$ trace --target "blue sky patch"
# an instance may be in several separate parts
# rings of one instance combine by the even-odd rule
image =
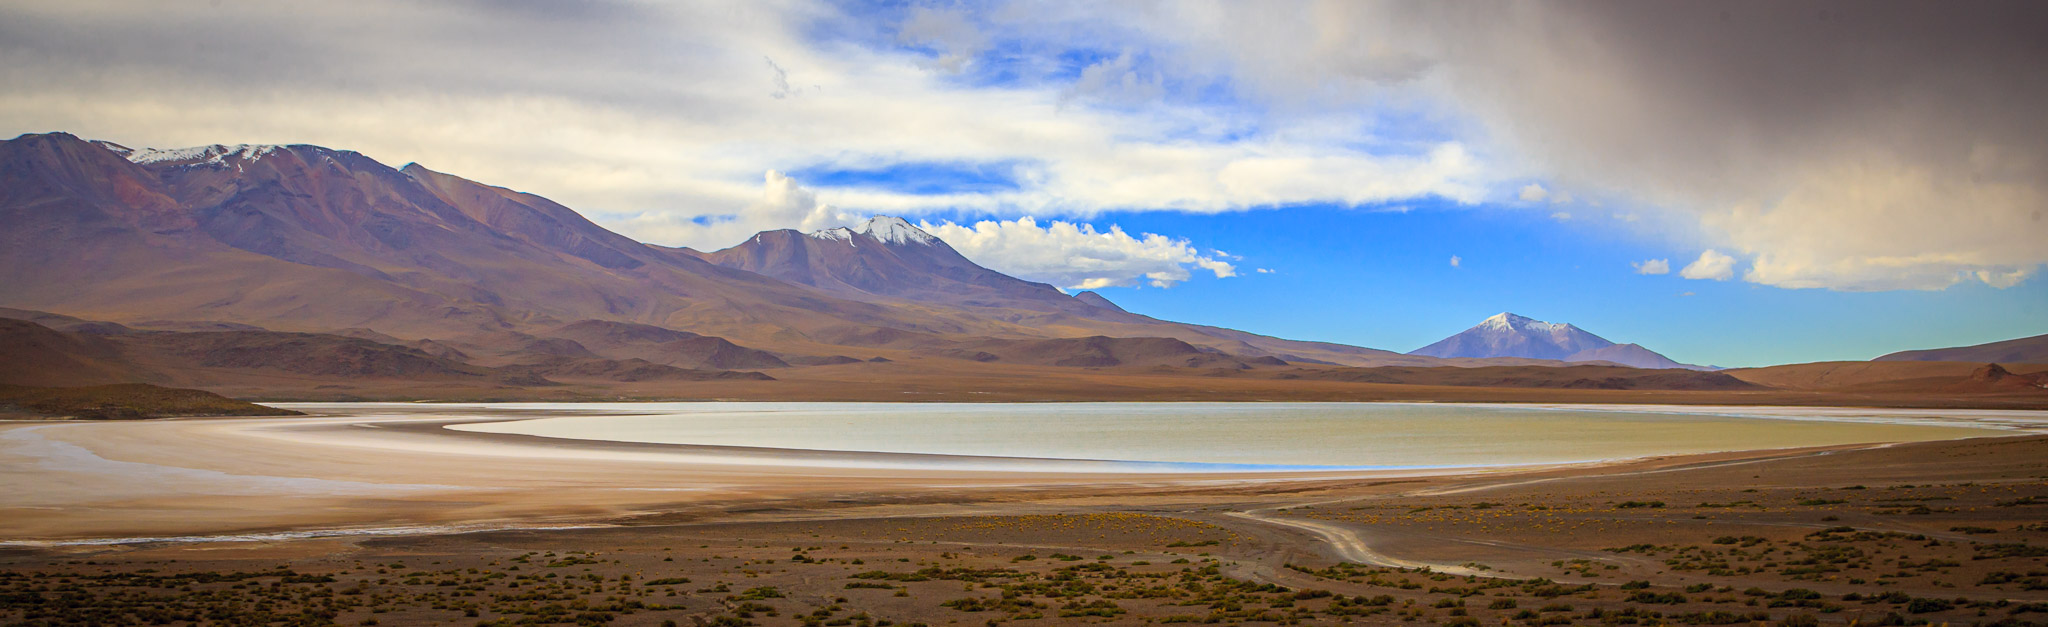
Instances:
[[[787,174],[809,188],[860,188],[919,195],[999,193],[1020,190],[1019,172],[1022,162],[1006,161],[982,163],[960,162],[901,162],[873,167],[841,167],[831,164],[821,164],[792,171]]]

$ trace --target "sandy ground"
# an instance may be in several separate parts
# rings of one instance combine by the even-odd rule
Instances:
[[[763,501],[615,520],[600,527],[224,541],[21,546],[0,550],[0,622],[98,624],[354,624],[893,625],[1207,622],[1497,624],[2039,624],[2048,609],[2048,439],[2037,435],[1859,448],[1685,457],[1504,475],[1350,479],[1011,493],[976,491],[894,502]]]
[[[747,460],[757,452],[621,445],[607,450],[450,432],[411,420],[314,419],[283,421],[187,420],[116,424],[9,424],[0,429],[0,470],[8,488],[0,524],[16,542],[0,547],[0,623],[489,624],[897,624],[1242,622],[1503,624],[1976,623],[2028,624],[2048,614],[2048,435],[1654,458],[1596,465],[1416,476],[1411,473],[1203,475],[782,466]]]

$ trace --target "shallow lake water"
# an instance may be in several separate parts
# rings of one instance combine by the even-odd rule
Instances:
[[[1868,443],[1928,441],[2015,433],[2048,427],[2048,412],[2015,412],[1641,406],[1460,405],[1417,403],[1030,403],[1008,404],[694,402],[690,403],[296,404],[292,407],[323,412],[428,414],[501,420],[452,425],[450,429],[562,439],[840,451],[1123,461],[1186,464],[1216,469],[1383,468],[1468,467],[1582,462],[1662,455]]]

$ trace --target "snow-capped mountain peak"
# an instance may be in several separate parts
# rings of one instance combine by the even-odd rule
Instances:
[[[1478,327],[1503,330],[1516,328],[1519,323],[1525,324],[1534,320],[1507,312],[1503,312],[1487,318],[1480,323]]]
[[[912,225],[902,218],[891,216],[876,216],[865,223],[860,232],[867,234],[883,242],[891,244],[928,244],[936,242],[938,238]]]
[[[1516,357],[1540,359],[1563,359],[1580,351],[1609,346],[1613,343],[1569,324],[1546,322],[1504,312],[1490,317],[1461,333],[1411,353],[1439,357],[1466,357],[1473,358]]]
[[[1505,331],[1520,330],[1532,331],[1539,333],[1556,333],[1563,332],[1569,329],[1576,330],[1576,326],[1566,323],[1552,323],[1533,319],[1507,312],[1502,312],[1486,319],[1473,328],[1480,328]]]
[[[1506,357],[1557,360],[1567,362],[1604,362],[1643,368],[1703,368],[1675,362],[1653,351],[1634,344],[1617,344],[1567,323],[1550,323],[1504,312],[1487,318],[1467,330],[1415,351],[1409,354],[1448,358],[1502,358]]]

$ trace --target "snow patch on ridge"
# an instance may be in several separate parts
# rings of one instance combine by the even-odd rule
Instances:
[[[839,227],[806,233],[806,236],[817,239],[834,240],[844,241],[851,243],[854,235],[853,231],[844,227]]]
[[[104,140],[91,140],[91,143],[106,149],[126,159],[135,152],[135,150],[116,143]]]
[[[252,160],[282,150],[284,146],[251,144],[225,145],[217,145],[168,149],[145,148],[128,150],[123,156],[134,163],[145,165],[169,162],[191,162],[209,164],[222,164],[231,159]]]

